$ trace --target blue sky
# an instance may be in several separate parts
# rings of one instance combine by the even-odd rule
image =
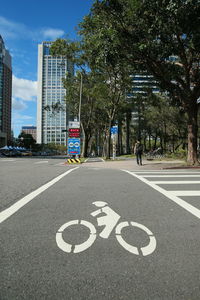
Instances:
[[[77,39],[77,30],[78,24],[82,21],[83,17],[89,13],[93,0],[36,0],[6,0],[1,4],[0,17],[0,33],[5,43],[6,48],[8,49],[12,57],[13,82],[12,97],[12,128],[16,137],[19,134],[22,126],[27,125],[36,125],[37,97],[37,54],[38,44],[44,41],[50,41],[60,37],[72,39]]]

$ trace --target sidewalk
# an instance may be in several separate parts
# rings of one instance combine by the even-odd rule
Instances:
[[[165,160],[157,160],[149,161],[144,159],[143,161],[143,165],[142,166],[138,165],[137,164],[135,159],[130,159],[128,160],[122,160],[95,162],[90,162],[89,160],[85,163],[82,164],[82,166],[86,167],[103,168],[116,169],[137,170],[153,170],[174,169],[199,169],[200,171],[200,166],[192,166],[190,167],[186,166],[186,165],[185,161],[181,160],[169,160],[171,161]]]

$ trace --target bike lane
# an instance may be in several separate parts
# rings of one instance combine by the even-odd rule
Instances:
[[[198,299],[200,290],[199,265],[200,257],[199,220],[171,202],[165,196],[158,193],[142,182],[121,171],[80,168],[61,180],[31,201],[15,214],[1,224],[1,233],[2,239],[1,248],[1,267],[2,271],[1,292],[1,299],[126,299]],[[156,249],[150,254],[144,257],[141,252],[137,255],[129,252],[118,243],[114,229],[106,239],[99,236],[103,228],[97,227],[97,218],[90,214],[98,209],[92,202],[106,202],[120,217],[118,223],[129,221],[142,224],[152,232],[156,239]],[[61,226],[72,220],[83,220],[92,224],[96,230],[96,238],[92,246],[80,253],[68,253],[61,250],[56,243],[56,234]],[[133,227],[122,228],[124,241],[141,248],[149,243],[149,238],[145,232],[139,228]],[[72,226],[63,231],[63,239],[74,245],[83,243],[89,238],[90,230],[83,226]]]

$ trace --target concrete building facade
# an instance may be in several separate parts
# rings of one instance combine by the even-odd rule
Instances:
[[[66,126],[68,121],[68,117],[66,103],[65,98],[66,92],[63,86],[62,79],[66,76],[66,72],[74,74],[74,65],[69,61],[65,58],[61,56],[53,57],[50,53],[50,48],[53,42],[44,42],[38,46],[38,87],[37,110],[37,143],[42,144],[47,144],[51,143],[63,145],[67,144],[66,136],[66,132],[62,130],[66,130]]]
[[[11,57],[8,50],[6,50],[5,45],[3,39],[0,34],[0,147],[5,146],[11,139],[11,110],[12,88],[12,74]]]
[[[34,126],[29,125],[31,126],[25,125],[27,126],[23,126],[21,132],[25,132],[24,133],[32,135],[33,139],[35,139],[36,142],[37,138],[37,128],[38,127]]]

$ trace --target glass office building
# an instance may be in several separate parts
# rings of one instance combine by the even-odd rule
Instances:
[[[11,112],[12,80],[12,76],[11,57],[8,50],[6,50],[4,42],[0,34],[0,147],[5,146],[10,140],[11,142]]]
[[[63,132],[66,128],[68,121],[67,107],[66,106],[65,97],[66,91],[63,86],[62,80],[66,75],[67,72],[74,73],[74,67],[73,63],[69,61],[65,58],[61,56],[53,57],[50,53],[50,48],[53,42],[44,42],[38,46],[38,88],[37,111],[37,143],[41,144],[42,143],[46,144],[53,143],[63,145],[67,145],[66,132]]]
[[[152,75],[144,74],[146,73],[140,73],[142,74],[131,75],[132,83],[133,83],[132,87],[132,91],[127,96],[127,98],[145,97],[147,96],[147,92],[150,92],[156,94],[160,93],[160,91],[159,89],[156,81]]]

